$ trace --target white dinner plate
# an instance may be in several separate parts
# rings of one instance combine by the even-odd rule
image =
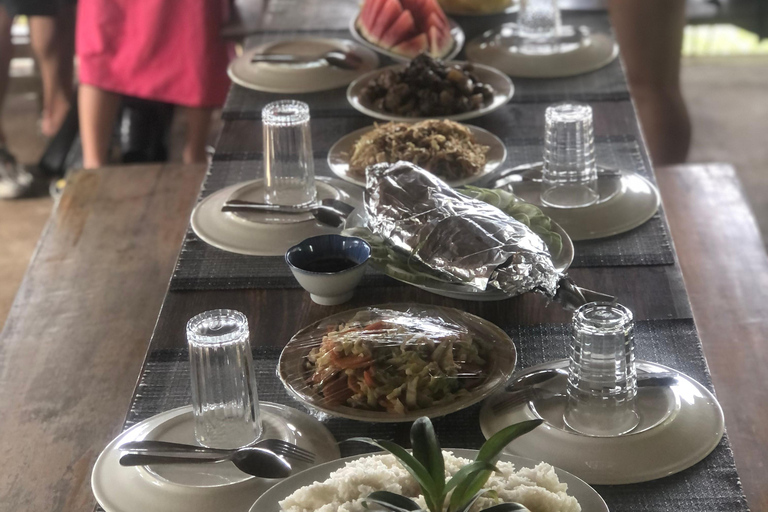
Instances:
[[[475,74],[481,82],[491,85],[495,92],[491,103],[479,109],[448,116],[440,116],[441,119],[460,121],[476,118],[497,110],[507,104],[514,94],[514,87],[512,81],[503,73],[491,67],[480,64],[473,64]],[[375,118],[390,121],[415,122],[430,119],[429,117],[406,117],[394,115],[377,109],[362,97],[362,91],[368,83],[380,74],[390,69],[404,69],[404,63],[372,71],[362,76],[351,83],[347,91],[347,98],[350,104],[358,111]]]
[[[350,133],[338,140],[330,149],[327,159],[332,172],[338,177],[351,183],[364,187],[366,186],[365,180],[350,172],[349,167],[349,160],[355,144],[359,138],[375,128],[375,126],[368,126]],[[500,139],[486,130],[472,125],[465,125],[471,131],[476,143],[490,147],[486,157],[486,164],[481,173],[465,178],[446,182],[453,187],[457,187],[473,183],[492,172],[505,161],[507,154],[506,147]]]
[[[598,178],[598,185],[601,195],[606,191],[607,199],[586,207],[568,209],[547,207],[540,204],[541,183],[530,181],[513,184],[512,189],[515,194],[527,202],[539,206],[545,214],[549,216],[566,231],[572,240],[577,241],[603,238],[623,233],[639,227],[655,215],[660,205],[660,195],[657,188],[645,177],[630,171],[621,171],[620,186],[616,187],[617,178]]]
[[[573,76],[597,70],[611,63],[618,55],[618,46],[611,36],[601,33],[591,33],[585,43],[572,51],[542,55],[525,54],[507,49],[496,39],[503,30],[509,30],[513,24],[506,24],[494,29],[487,31],[467,44],[466,53],[468,60],[493,67],[513,77],[536,78],[553,78]]]
[[[208,244],[223,250],[240,254],[260,256],[282,256],[292,246],[309,237],[322,234],[337,234],[342,230],[318,223],[311,214],[300,215],[265,213],[225,213],[220,210],[228,199],[239,199],[260,202],[264,201],[263,190],[263,180],[255,180],[224,188],[203,199],[195,208],[191,215],[191,226],[196,235]],[[338,199],[354,206],[362,205],[362,193],[359,188],[341,180],[333,178],[316,177],[318,200],[326,198]]]
[[[426,277],[419,279],[414,277],[412,273],[405,271],[394,265],[380,266],[373,259],[369,262],[376,269],[397,280],[437,295],[455,299],[483,302],[505,300],[511,297],[496,288],[490,288],[486,290],[482,290],[466,285],[430,280]],[[567,233],[560,226],[553,222],[553,230],[561,236],[562,242],[562,248],[560,253],[553,261],[555,268],[561,272],[565,272],[570,266],[574,257],[574,246]],[[363,227],[367,225],[363,209],[358,209],[348,218],[345,228]]]
[[[121,434],[107,446],[96,461],[91,478],[92,489],[99,504],[108,512],[208,512],[212,510],[225,510],[233,512],[245,512],[264,491],[279,482],[279,479],[263,479],[241,473],[231,462],[208,464],[183,464],[123,467],[119,463],[121,445],[128,442],[148,439],[195,444],[193,415],[191,405],[164,412],[134,426]],[[265,438],[275,438],[290,442],[315,453],[318,464],[339,458],[337,441],[322,424],[307,414],[280,404],[261,402],[261,412]],[[294,470],[299,472],[313,465],[289,460]]]
[[[355,420],[378,423],[395,423],[412,422],[422,416],[439,417],[462,410],[484,399],[505,384],[514,371],[517,359],[517,352],[513,340],[495,324],[469,313],[452,308],[437,306],[413,304],[386,304],[349,310],[329,316],[301,329],[289,341],[281,353],[278,365],[278,375],[289,394],[308,407],[338,417]],[[462,325],[475,337],[493,346],[493,357],[488,360],[483,380],[465,394],[457,397],[452,401],[398,414],[383,410],[366,410],[345,405],[329,404],[317,390],[307,384],[311,371],[307,369],[306,358],[310,351],[321,343],[326,330],[347,322],[357,314],[372,308],[401,311],[420,317],[438,318],[448,325]]]
[[[641,422],[635,431],[617,437],[592,437],[579,434],[567,428],[562,419],[565,403],[562,397],[537,402],[535,406],[530,402],[498,413],[493,411],[494,405],[505,398],[506,393],[498,393],[485,402],[480,414],[480,423],[484,436],[488,438],[508,425],[530,419],[541,418],[546,422],[508,446],[504,451],[515,455],[538,458],[572,473],[593,485],[619,485],[637,483],[661,478],[684,470],[705,458],[719,444],[724,432],[724,420],[722,411],[715,397],[702,385],[684,374],[678,372],[677,382],[668,388],[658,387],[639,388],[637,407]],[[636,361],[638,371],[647,373],[676,372],[671,368],[654,363]],[[567,377],[561,376],[550,380],[539,386],[557,393],[565,392]],[[515,377],[516,380],[542,369],[567,367],[568,361],[562,360],[529,368]]]
[[[300,488],[318,482],[327,480],[331,473],[344,467],[346,463],[372,454],[365,454],[337,460],[317,466],[289,478],[273,487],[262,495],[251,508],[250,512],[281,512],[279,503]],[[555,468],[555,472],[560,482],[568,485],[567,494],[577,499],[583,512],[609,512],[607,505],[598,493],[584,481],[573,475],[563,470]],[[513,463],[517,469],[534,467],[539,463],[534,460],[506,454],[502,454],[499,459],[504,462]],[[445,448],[456,456],[472,460],[476,458],[478,450]]]
[[[352,41],[344,39],[312,38],[301,38],[267,43],[248,50],[241,56],[232,61],[228,68],[228,73],[233,82],[247,88],[267,92],[289,94],[307,93],[334,89],[346,86],[356,78],[378,67],[380,59],[374,52]],[[254,54],[285,54],[303,57],[315,57],[334,50],[353,53],[362,59],[364,65],[358,70],[345,70],[332,66],[323,60],[300,64],[251,63]]]
[[[358,42],[369,49],[386,56],[397,62],[408,62],[412,59],[390,51],[368,41],[358,30],[356,26],[357,15],[350,20],[349,29],[352,36]],[[450,32],[453,39],[453,46],[450,52],[440,59],[442,60],[450,60],[456,57],[460,52],[465,42],[465,34],[461,28],[454,20],[448,19],[450,28]]]

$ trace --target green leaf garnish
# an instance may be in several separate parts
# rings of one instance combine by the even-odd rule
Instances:
[[[386,508],[394,512],[402,512],[421,511],[421,508],[418,503],[407,497],[387,491],[375,491],[368,495],[365,501],[374,503]]]
[[[413,456],[427,469],[435,484],[435,490],[437,496],[443,494],[445,485],[445,470],[444,461],[441,448],[438,441],[431,421],[426,417],[420,417],[413,424],[410,433]]]

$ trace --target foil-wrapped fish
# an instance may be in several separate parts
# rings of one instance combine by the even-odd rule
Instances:
[[[564,276],[556,270],[548,250],[541,238],[523,224],[491,205],[459,194],[435,176],[411,163],[399,162],[395,164],[380,164],[368,168],[365,204],[369,229],[386,240],[396,248],[451,282],[463,283],[482,290],[491,286],[499,289],[511,296],[538,290],[553,299]]]

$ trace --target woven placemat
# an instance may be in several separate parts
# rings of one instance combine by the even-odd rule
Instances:
[[[182,290],[272,288],[294,288],[299,286],[281,256],[267,257],[245,256],[221,250],[207,244],[190,231],[186,235],[171,284],[171,290]],[[649,221],[632,231],[600,240],[576,242],[573,267],[651,265],[670,264],[675,261],[667,227],[662,215],[658,214]],[[600,139],[596,145],[598,163],[605,166],[632,170],[652,180],[653,176],[643,157],[637,140],[630,136]],[[256,178],[261,175],[261,160],[228,160],[218,159],[212,166],[203,186],[202,197],[227,186]],[[509,149],[508,167],[541,159],[542,141],[526,141]],[[395,281],[369,268],[363,281],[362,286],[378,286],[395,285]],[[316,157],[315,166],[318,175],[326,176],[331,175],[324,158]]]
[[[643,484],[596,487],[613,512],[657,512],[665,510],[678,510],[682,512],[748,511],[728,441],[725,437],[716,450],[702,462],[676,475]],[[186,350],[158,350],[149,354],[125,426],[129,427],[161,412],[190,403],[190,378]],[[638,358],[668,365],[694,378],[712,390],[712,384],[692,319],[640,321],[636,326],[636,350]],[[552,360],[565,358],[570,326],[563,323],[531,326],[515,326],[505,328],[518,346],[520,369]],[[475,406],[433,421],[443,447],[478,448],[484,440],[479,428],[479,406]],[[260,400],[285,404],[304,410],[303,406],[287,395],[275,372],[280,349],[271,347],[256,347],[254,353]],[[393,439],[407,444],[409,424],[372,424],[340,419],[330,419],[323,416],[322,421],[338,440],[360,435]],[[359,454],[364,447],[345,443],[341,445],[343,455]]]

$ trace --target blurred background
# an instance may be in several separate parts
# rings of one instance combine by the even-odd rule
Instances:
[[[687,17],[683,49],[682,87],[693,125],[693,137],[688,162],[728,162],[736,168],[766,240],[768,235],[768,53],[768,0],[688,0]],[[6,144],[18,161],[36,166],[45,155],[61,168],[77,166],[77,141],[65,138],[66,152],[55,148],[56,140],[41,135],[40,119],[42,94],[40,75],[30,43],[28,19],[18,16],[13,22],[11,40],[13,49],[7,95],[0,119],[6,135]],[[0,326],[4,322],[35,246],[55,201],[46,193],[37,197],[0,201]],[[184,136],[182,124],[169,115],[167,132],[160,150],[172,161],[181,161],[181,148]],[[589,2],[569,0],[562,7],[589,6]],[[212,144],[220,127],[215,117],[209,139]],[[130,115],[124,113],[121,124],[126,128],[131,122]],[[241,8],[248,8],[248,0],[237,0]],[[116,139],[129,136],[118,131]],[[117,143],[130,145],[130,141],[122,140]],[[162,110],[151,115],[166,115]]]

